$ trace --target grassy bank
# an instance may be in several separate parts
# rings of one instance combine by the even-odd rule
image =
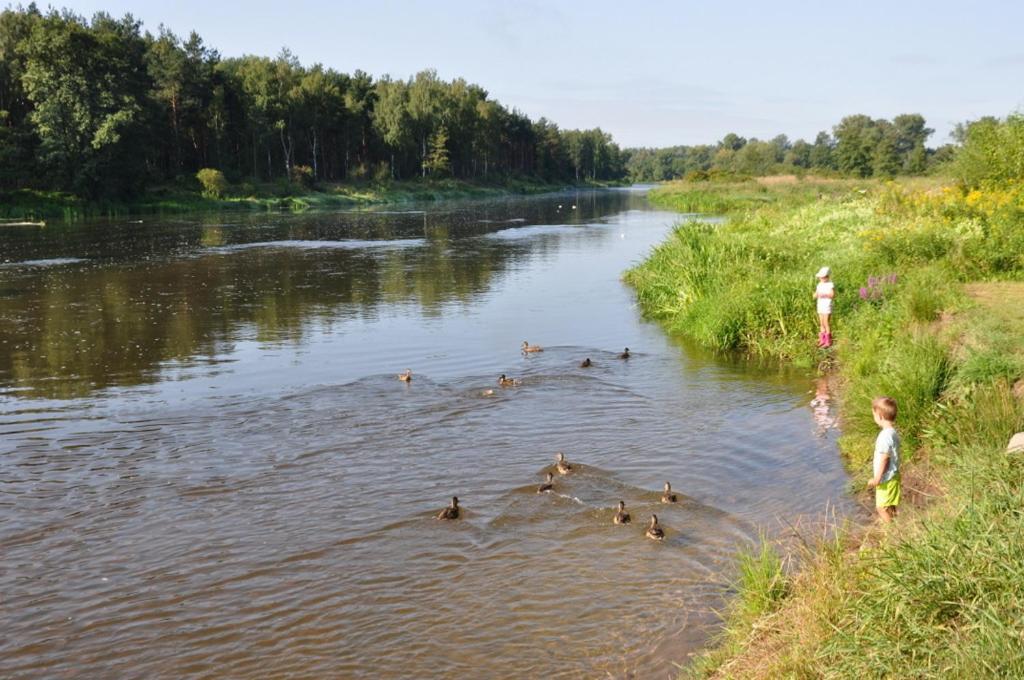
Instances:
[[[899,523],[889,529],[849,527],[802,550],[797,571],[783,568],[789,557],[768,547],[741,560],[739,590],[717,646],[692,664],[691,674],[727,677],[847,677],[905,675],[912,677],[1007,677],[1024,675],[1021,632],[1024,628],[1024,459],[1002,453],[1011,434],[1024,428],[1024,294],[1024,260],[1024,187],[1008,185],[967,192],[936,181],[905,183],[792,181],[738,186],[669,185],[654,193],[655,203],[685,210],[718,201],[731,216],[725,224],[683,223],[647,261],[627,274],[647,314],[709,346],[837,370],[841,392],[843,435],[839,444],[865,504],[871,501],[861,482],[868,478],[875,427],[868,408],[871,395],[888,394],[898,399],[905,460],[905,498]],[[832,353],[815,349],[817,322],[811,297],[817,267],[831,265],[837,286],[834,328],[837,344]]]
[[[549,192],[570,188],[526,179],[512,179],[498,183],[477,183],[458,180],[414,180],[397,182],[321,184],[314,188],[306,188],[291,183],[245,184],[230,187],[223,198],[204,197],[197,187],[185,186],[158,187],[130,201],[89,201],[70,194],[23,190],[0,195],[0,218],[16,220],[73,219],[94,216],[175,213],[226,210],[301,210],[351,207],[365,205],[510,196]]]

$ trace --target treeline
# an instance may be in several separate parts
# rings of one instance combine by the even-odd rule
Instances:
[[[659,181],[684,177],[698,178],[711,174],[760,176],[781,173],[813,172],[859,177],[886,177],[923,174],[936,165],[950,160],[955,152],[951,144],[932,150],[925,145],[932,131],[920,114],[903,114],[889,120],[860,115],[846,116],[830,132],[820,131],[812,143],[801,139],[792,142],[783,134],[770,140],[746,139],[731,132],[715,145],[680,146],[658,149],[629,149],[628,172],[633,181]]]
[[[101,12],[89,21],[66,10],[41,13],[34,4],[0,12],[0,190],[23,188],[63,190],[90,197],[135,195],[154,183],[193,177],[200,168],[217,168],[234,181],[302,180],[329,181],[446,176],[497,181],[510,176],[528,176],[551,182],[619,179],[625,175],[625,155],[603,130],[563,130],[544,118],[536,121],[491,99],[483,88],[460,79],[445,81],[428,69],[407,80],[373,78],[364,72],[342,73],[318,64],[304,67],[287,49],[275,58],[252,56],[224,59],[194,32],[185,40],[162,28],[153,36],[129,15],[119,20]]]

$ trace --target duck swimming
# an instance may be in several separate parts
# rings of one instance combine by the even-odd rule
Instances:
[[[618,355],[618,358],[621,359],[626,360],[630,358],[630,351],[628,347],[626,347],[623,352]]]
[[[661,498],[661,503],[673,503],[677,502],[677,498],[676,494],[672,493],[671,487],[670,483],[666,481],[664,487],[664,492]]]
[[[436,519],[441,520],[454,520],[459,518],[460,514],[460,510],[457,497],[453,495],[450,505],[444,508],[436,515]]]
[[[590,358],[585,358],[580,364],[581,369],[582,368],[587,368],[592,366],[592,362]]]
[[[549,472],[546,475],[546,482],[539,485],[537,489],[537,493],[542,493],[551,491],[553,488],[553,474]]]
[[[505,374],[501,374],[498,380],[498,384],[503,387],[508,387],[515,386],[520,384],[520,380],[512,378],[508,378]]]
[[[538,345],[530,345],[525,339],[522,344],[522,353],[530,353],[543,352],[543,348]]]
[[[625,510],[625,502],[620,500],[618,503],[618,509],[612,521],[616,524],[623,524],[630,523],[631,519],[630,515]]]
[[[398,374],[398,379],[404,382],[410,382],[412,378],[412,373],[411,369],[407,369],[402,373]]]
[[[556,462],[556,469],[559,474],[565,475],[572,471],[572,465],[569,464],[565,458],[563,452],[558,452]]]
[[[645,536],[651,539],[660,541],[664,539],[665,535],[663,529],[659,526],[657,516],[652,514],[650,524],[645,533]]]

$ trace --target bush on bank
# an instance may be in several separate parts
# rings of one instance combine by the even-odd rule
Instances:
[[[868,479],[875,428],[868,405],[872,396],[888,393],[899,401],[909,496],[932,497],[927,508],[906,507],[893,531],[843,532],[804,557],[802,570],[779,579],[754,576],[781,573],[781,558],[762,551],[742,558],[740,589],[717,646],[691,665],[691,674],[730,677],[1023,676],[1024,664],[1020,633],[1024,625],[1024,460],[1001,453],[1011,433],[1024,429],[1024,400],[1012,392],[1024,376],[1024,311],[1024,285],[993,284],[990,301],[964,291],[966,282],[1024,279],[1024,185],[1012,183],[969,189],[929,182],[864,183],[808,181],[777,185],[668,185],[652,193],[655,204],[687,211],[714,205],[731,216],[722,224],[686,220],[646,261],[626,274],[647,314],[710,347],[785,360],[809,367],[838,367],[842,394],[843,435],[840,445],[856,483]],[[837,344],[832,354],[814,348],[818,325],[811,296],[816,269],[831,265],[838,291],[833,326]],[[928,490],[917,488],[913,469],[928,470]]]

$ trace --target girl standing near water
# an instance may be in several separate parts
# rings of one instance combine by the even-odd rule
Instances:
[[[819,282],[814,293],[819,319],[819,341],[818,346],[825,348],[830,347],[832,342],[830,324],[834,295],[834,285],[830,279],[830,268],[825,266],[818,271],[816,276]]]

